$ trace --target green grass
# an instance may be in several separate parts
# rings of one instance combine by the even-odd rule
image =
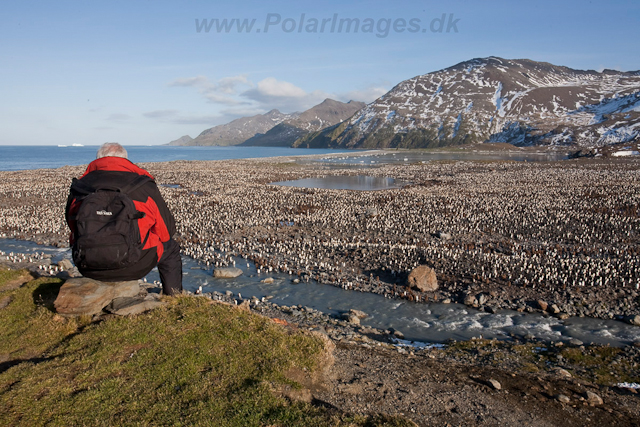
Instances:
[[[13,300],[0,314],[0,425],[51,426],[91,425],[252,426],[338,426],[411,425],[408,421],[383,416],[369,417],[346,414],[305,403],[290,401],[275,391],[288,387],[301,387],[286,374],[293,370],[315,374],[326,359],[323,341],[311,335],[291,332],[267,319],[233,307],[212,303],[204,298],[188,297],[170,298],[168,305],[135,317],[113,317],[93,324],[89,318],[71,319],[63,318],[52,311],[52,303],[62,282],[55,279],[38,279],[17,290],[2,292],[0,296],[11,295]],[[0,284],[20,274],[0,271]]]

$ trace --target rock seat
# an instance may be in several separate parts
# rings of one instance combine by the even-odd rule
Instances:
[[[155,307],[162,304],[158,301],[148,301],[144,296],[140,296],[141,290],[139,281],[109,282],[103,282],[84,277],[69,279],[63,284],[55,301],[54,306],[58,314],[65,316],[95,315],[100,313],[115,300],[140,298],[140,301],[131,301],[126,310],[115,310],[115,314],[135,314]],[[135,304],[142,304],[142,308],[132,309]]]

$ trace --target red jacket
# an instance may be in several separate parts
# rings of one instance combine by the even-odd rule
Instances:
[[[169,241],[175,232],[175,221],[159,191],[155,181],[150,181],[126,195],[132,199],[137,210],[146,214],[143,218],[137,219],[141,237],[149,234],[143,250],[145,257],[139,270],[124,276],[135,276],[140,274],[142,270],[151,270],[163,255],[163,242]],[[154,178],[147,171],[137,166],[127,159],[116,157],[104,157],[91,162],[79,180],[91,187],[98,185],[122,187],[131,182],[139,175],[145,175]],[[70,194],[66,205],[66,219],[71,231],[69,244],[73,245],[76,228],[75,223],[71,218],[77,211],[80,205],[74,194]]]

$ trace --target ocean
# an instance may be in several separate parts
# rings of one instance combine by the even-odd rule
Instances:
[[[170,146],[126,146],[129,155],[129,159],[135,163],[156,162],[162,162],[178,160],[218,160],[271,157],[322,154],[344,152],[348,150],[319,149],[298,149],[283,147],[240,147],[236,146],[224,147],[192,147]],[[6,171],[27,170],[49,168],[57,168],[68,165],[72,166],[85,165],[94,160],[99,146],[34,146],[0,145],[0,171]]]

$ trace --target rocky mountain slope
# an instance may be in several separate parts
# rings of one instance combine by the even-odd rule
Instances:
[[[167,145],[172,146],[181,146],[190,145],[190,144],[193,139],[189,135],[185,135],[175,140],[168,143]]]
[[[297,112],[286,114],[274,109],[265,114],[240,118],[225,124],[206,129],[193,139],[187,135],[169,143],[168,145],[197,146],[227,146],[240,144],[254,146],[291,146],[293,142],[311,132],[318,131],[338,123],[350,117],[366,105],[362,102],[352,101],[345,103],[326,98],[323,102],[301,113]]]
[[[204,146],[222,146],[237,145],[252,137],[258,133],[264,133],[281,122],[298,116],[300,113],[286,114],[282,113],[275,108],[267,113],[248,117],[243,117],[232,121],[226,124],[220,125],[207,129],[200,133],[197,137],[183,145]]]
[[[364,102],[351,101],[345,103],[327,98],[321,103],[301,113],[297,116],[293,117],[278,124],[263,134],[257,134],[245,141],[242,145],[259,146],[290,146],[299,138],[312,132],[321,130],[325,128],[336,124],[350,117],[359,110],[366,106]]]
[[[495,57],[467,61],[446,69],[415,77],[400,83],[387,93],[358,112],[347,121],[299,139],[293,145],[303,147],[333,147],[358,148],[403,147],[409,148],[432,147],[477,142],[507,142],[517,145],[575,145],[585,147],[594,147],[637,141],[640,133],[640,72],[596,71],[583,71],[530,60],[507,60]]]

